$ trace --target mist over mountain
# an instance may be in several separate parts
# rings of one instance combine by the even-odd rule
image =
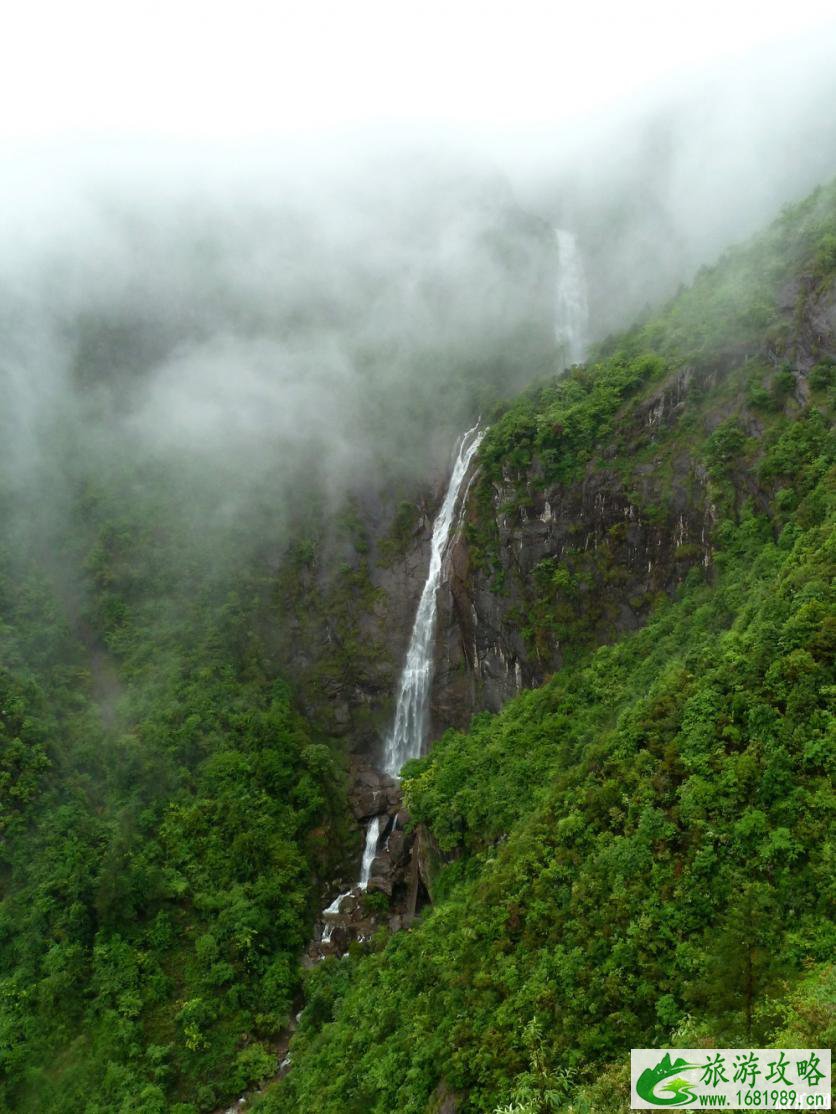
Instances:
[[[803,195],[836,164],[836,125],[827,109],[836,91],[828,44],[804,39],[700,70],[643,92],[632,105],[548,128],[480,136],[419,127],[414,141],[388,128],[333,134],[324,145],[286,138],[231,144],[88,141],[7,150],[2,266],[3,373],[11,403],[4,408],[3,450],[34,461],[56,423],[72,421],[119,444],[220,470],[228,484],[253,471],[292,476],[316,463],[327,487],[384,467],[421,477],[430,461],[444,460],[457,431],[484,406],[550,371],[556,254],[550,228],[567,227],[578,239],[587,273],[593,340],[629,322],[783,205]]]
[[[781,206],[798,200],[831,176],[836,158],[836,123],[828,107],[836,96],[832,40],[826,35],[816,39],[795,35],[761,50],[669,77],[613,110],[594,113],[581,125],[568,125],[555,136],[546,130],[516,142],[513,178],[522,202],[557,224],[572,228],[579,237],[588,270],[593,323],[598,336],[629,325],[635,317],[671,294],[730,244],[740,242],[770,220]]]
[[[477,5],[305,5],[223,12],[193,4],[128,16],[89,0],[70,11],[13,13],[0,83],[13,107],[0,126],[0,1114],[378,1114],[619,1114],[629,1108],[630,1047],[823,1047],[832,1042],[833,944],[827,851],[832,840],[833,374],[836,363],[836,27],[810,2],[675,10],[658,0],[561,12],[532,0],[513,12]]]
[[[518,210],[502,185],[487,178],[432,176],[420,186],[398,176],[367,182],[347,179],[321,207],[282,182],[262,181],[224,201],[186,190],[164,200],[95,192],[71,209],[72,234],[14,246],[5,255],[4,371],[15,394],[6,414],[5,448],[23,461],[36,458],[51,424],[73,421],[125,449],[215,468],[232,483],[248,470],[291,481],[314,462],[329,487],[367,479],[379,461],[406,471],[425,467],[435,451],[447,452],[451,436],[482,395],[512,392],[547,357],[554,265],[542,224]],[[427,450],[429,397],[437,391],[444,400]]]

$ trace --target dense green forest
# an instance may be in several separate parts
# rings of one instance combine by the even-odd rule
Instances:
[[[333,740],[308,711],[358,683],[355,674],[375,649],[358,627],[376,597],[368,582],[365,531],[352,507],[355,495],[414,482],[482,397],[527,381],[552,352],[546,274],[555,263],[540,220],[526,216],[495,184],[468,178],[423,192],[421,220],[407,203],[362,215],[338,240],[323,234],[316,212],[248,205],[238,213],[200,196],[186,209],[144,201],[96,205],[91,225],[76,213],[83,247],[57,239],[5,290],[0,315],[0,365],[5,399],[0,415],[0,1108],[12,1111],[210,1111],[274,1072],[287,1025],[301,1005],[301,960],[325,886],[354,871],[360,833],[347,805],[346,740]],[[291,657],[309,636],[313,695],[290,685]],[[367,224],[399,248],[369,258]],[[443,265],[450,227],[457,227],[456,266]],[[391,277],[406,261],[415,279],[405,286]],[[446,416],[428,435],[440,392]]]
[[[687,453],[706,472],[716,513],[711,568],[693,567],[675,599],[659,598],[644,629],[592,652],[571,622],[575,571],[548,565],[531,624],[555,622],[577,643],[572,661],[545,685],[514,700],[498,716],[480,715],[467,733],[449,732],[405,772],[405,795],[414,822],[428,825],[438,852],[432,910],[412,932],[376,939],[370,954],[325,963],[309,977],[302,1023],[292,1045],[293,1070],[258,1106],[267,1112],[429,1111],[454,1096],[464,1111],[614,1111],[628,1108],[628,1048],[646,1045],[830,1045],[834,1037],[832,809],[834,609],[832,348],[799,379],[799,362],[814,361],[822,336],[808,336],[809,307],[832,296],[836,259],[836,188],[832,186],[782,216],[766,234],[704,273],[660,315],[604,345],[597,362],[529,392],[497,418],[480,452],[483,468],[471,530],[482,562],[491,567],[496,525],[487,508],[493,481],[519,475],[518,502],[525,503],[532,463],[538,476],[577,484],[607,449],[609,466],[629,473],[650,457],[663,473],[673,454]],[[685,367],[694,372],[688,398],[672,429],[630,443],[630,414],[668,378]]]
[[[267,1047],[285,1025],[298,991],[298,957],[307,940],[314,903],[313,876],[335,868],[327,837],[345,830],[344,773],[332,747],[314,735],[293,708],[287,686],[268,667],[254,630],[254,613],[265,606],[265,589],[250,570],[207,558],[164,493],[164,474],[134,476],[132,490],[117,469],[106,483],[79,476],[60,536],[40,536],[30,523],[3,539],[0,569],[0,741],[0,758],[2,1033],[3,1110],[98,1111],[200,1111],[273,1070],[275,1058]],[[75,583],[67,581],[66,568],[83,570]]]
[[[293,640],[269,634],[306,549],[306,536],[283,538],[291,557],[282,566],[247,536],[249,521],[269,504],[269,476],[232,528],[202,532],[215,501],[212,479],[197,486],[187,514],[164,455],[101,454],[53,429],[56,497],[43,506],[13,471],[0,484],[0,1110],[76,1114],[206,1114],[276,1075],[278,1047],[291,1016],[306,1003],[290,1047],[292,1070],[249,1103],[265,1114],[429,1114],[453,1095],[462,1114],[623,1111],[631,1045],[833,1044],[833,718],[833,295],[836,278],[836,184],[790,209],[759,239],[732,251],[660,312],[601,345],[587,365],[536,385],[492,413],[469,503],[466,529],[474,567],[490,575],[497,598],[505,592],[493,492],[499,480],[514,492],[502,513],[519,513],[538,484],[576,485],[603,466],[635,488],[642,515],[662,519],[683,457],[706,483],[713,515],[710,562],[683,550],[679,591],[639,602],[645,625],[603,645],[587,619],[592,571],[617,599],[622,580],[610,552],[537,566],[519,622],[533,655],[559,644],[564,666],[542,685],[436,741],[428,757],[406,768],[403,789],[413,825],[422,825],[434,850],[432,905],[409,932],[379,934],[303,974],[300,963],[323,893],[356,851],[357,832],[348,814],[344,749],[303,716],[280,657]],[[314,677],[348,668],[364,648],[358,614],[374,603],[366,574],[335,560],[341,602],[327,659],[311,664]],[[636,415],[684,371],[685,396],[673,423],[636,432]],[[659,504],[641,506],[640,474],[651,466],[664,488]],[[308,624],[329,619],[330,599],[311,577]],[[495,395],[468,366],[473,409]],[[397,564],[398,511],[380,562]],[[387,422],[372,406],[368,427]],[[431,397],[412,409],[425,418]]]

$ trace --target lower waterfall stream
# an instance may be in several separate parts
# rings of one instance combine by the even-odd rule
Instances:
[[[425,740],[430,689],[432,680],[434,642],[437,619],[437,595],[441,581],[443,562],[456,516],[461,489],[473,458],[484,436],[477,422],[459,441],[454,465],[445,497],[433,528],[429,571],[419,603],[402,674],[393,727],[385,746],[384,771],[396,778],[406,762],[421,755]]]
[[[461,437],[458,443],[452,471],[444,499],[433,526],[429,569],[419,602],[401,677],[393,726],[385,744],[383,767],[385,774],[396,779],[406,762],[421,755],[425,743],[433,665],[433,656],[438,608],[437,598],[442,576],[443,563],[459,508],[462,487],[485,432],[478,423]],[[354,888],[338,896],[322,913],[324,924],[321,943],[330,944],[335,920],[340,914],[342,902],[357,890],[366,892],[383,830],[379,814],[370,820],[367,829],[359,882]]]

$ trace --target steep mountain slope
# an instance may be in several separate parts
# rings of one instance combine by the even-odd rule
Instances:
[[[284,1026],[298,989],[298,956],[307,942],[317,875],[339,866],[334,847],[347,842],[344,776],[338,756],[294,711],[287,687],[265,659],[252,627],[262,594],[253,569],[240,566],[234,589],[224,571],[219,577],[160,500],[149,510],[139,493],[125,504],[89,483],[76,492],[74,527],[50,553],[33,550],[31,533],[6,534],[0,555],[0,893],[0,957],[3,1008],[0,1017],[0,1109],[20,1111],[149,1111],[202,1108],[259,1076],[275,1059],[267,1047]],[[59,581],[74,569],[86,569],[86,585]],[[64,608],[77,590],[75,615]]]
[[[198,1114],[274,1074],[300,994],[300,962],[326,884],[355,873],[359,832],[348,811],[344,751],[377,748],[426,567],[426,547],[455,429],[550,366],[551,232],[491,196],[464,236],[480,266],[455,273],[455,297],[438,307],[437,271],[458,258],[459,202],[435,224],[429,259],[418,242],[413,285],[403,289],[374,273],[354,284],[340,320],[362,379],[344,431],[363,434],[363,467],[325,423],[299,456],[292,421],[275,436],[277,366],[283,389],[309,367],[287,336],[311,337],[328,373],[343,369],[318,349],[329,300],[276,316],[270,290],[253,307],[250,274],[228,299],[200,227],[149,302],[130,289],[91,307],[63,306],[48,341],[67,355],[3,422],[0,571],[0,1109]],[[591,364],[493,411],[441,608],[433,701],[434,732],[455,725],[404,781],[435,906],[413,931],[377,940],[313,971],[289,1077],[263,1101],[286,1111],[492,1109],[514,1097],[538,1110],[565,1099],[604,1110],[623,1081],[623,1048],[675,1028],[697,1040],[797,1033],[799,1042],[824,1040],[828,808],[825,688],[833,658],[826,583],[832,570],[829,472],[836,248],[833,186],[786,214],[762,240],[733,254],[653,320],[605,345]],[[33,308],[9,303],[2,317],[4,367],[25,373],[44,339]],[[370,297],[396,329],[378,349],[353,321]],[[188,314],[168,288],[187,291],[195,253],[207,266]],[[294,254],[280,238],[270,244],[268,273]],[[244,375],[245,399],[226,376],[230,366]],[[235,344],[215,335],[219,315]],[[589,1098],[596,1071],[611,1072]]]
[[[495,422],[481,454],[482,470],[471,504],[470,529],[455,553],[435,693],[437,723],[466,725],[473,711],[498,708],[523,685],[537,684],[584,648],[637,628],[645,621],[659,593],[672,594],[695,564],[711,570],[715,526],[721,514],[735,512],[749,498],[762,510],[775,496],[782,478],[757,471],[759,445],[773,433],[784,416],[796,416],[811,398],[810,370],[832,350],[836,305],[830,279],[832,245],[827,230],[828,192],[789,212],[752,246],[733,251],[649,323],[603,345],[600,363],[529,392]]]
[[[735,251],[654,319],[606,345],[593,365],[531,391],[495,419],[480,452],[481,472],[471,500],[469,533],[456,556],[437,692],[446,712],[498,705],[522,683],[546,682],[460,732],[447,732],[428,757],[406,769],[405,793],[413,818],[435,841],[434,907],[413,930],[388,939],[385,932],[343,961],[326,961],[308,977],[306,1009],[291,1048],[293,1070],[261,1100],[260,1111],[329,1113],[517,1110],[625,1110],[627,1050],[642,1044],[832,1043],[832,836],[833,536],[833,377],[836,352],[836,184],[788,211],[755,243]]]
[[[430,167],[423,182],[397,175],[318,206],[302,198],[243,202],[88,199],[59,237],[39,227],[34,257],[20,244],[4,259],[0,343],[0,792],[0,1109],[142,1113],[210,1111],[274,1070],[299,994],[300,966],[326,883],[353,870],[361,834],[348,809],[344,747],[326,728],[345,733],[342,692],[389,696],[399,645],[389,662],[362,628],[377,599],[354,501],[363,496],[387,525],[397,517],[398,487],[426,474],[482,399],[507,396],[549,364],[554,253],[550,230],[518,209],[502,183],[467,174],[439,177]],[[309,692],[328,713],[314,721]]]

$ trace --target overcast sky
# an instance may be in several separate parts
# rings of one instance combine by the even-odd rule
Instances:
[[[773,43],[818,31],[831,36],[836,28],[835,0],[576,0],[501,0],[275,0],[271,2],[192,0],[81,0],[53,2],[30,0],[5,6],[0,47],[0,136],[7,144],[58,136],[143,134],[198,139],[223,139],[315,131],[326,127],[403,121],[497,128],[560,122],[626,99],[639,90]]]

